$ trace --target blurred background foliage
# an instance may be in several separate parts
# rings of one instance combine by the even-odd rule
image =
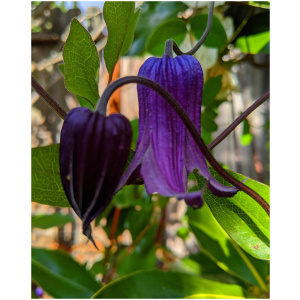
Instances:
[[[207,206],[195,211],[187,208],[184,202],[155,195],[148,195],[142,186],[125,186],[115,197],[107,209],[95,220],[93,232],[99,251],[94,248],[81,233],[81,225],[76,215],[67,207],[61,208],[32,202],[32,298],[90,298],[106,283],[132,272],[156,268],[165,270],[182,272],[221,283],[236,284],[256,298],[268,298],[269,272],[269,263],[250,256],[232,241],[216,221]],[[205,82],[202,103],[202,135],[207,145],[248,107],[269,89],[270,17],[270,1],[218,1],[215,5],[212,28],[204,44],[195,55],[203,67]],[[83,2],[63,1],[51,2],[33,1],[31,17],[32,45],[31,73],[51,96],[67,111],[79,105],[79,100],[65,88],[63,75],[59,67],[62,62],[63,46],[68,36],[71,19],[76,17],[90,33],[100,55],[101,65],[99,72],[99,89],[100,95],[109,81],[103,58],[103,49],[107,40],[107,31],[102,12],[104,2],[87,1]],[[141,10],[130,49],[115,68],[114,78],[137,74],[142,62],[150,56],[161,56],[164,51],[164,41],[172,37],[184,52],[189,50],[201,36],[206,25],[209,2],[152,1],[135,3]],[[213,152],[217,160],[227,168],[250,177],[263,183],[269,184],[269,105],[267,101],[252,114],[225,140]],[[32,148],[58,143],[62,121],[32,90],[31,98],[32,110]],[[135,148],[138,132],[138,110],[135,86],[126,86],[110,102],[110,112],[121,112],[130,119],[133,130],[132,150]],[[190,176],[189,187],[194,190],[197,182]],[[112,288],[109,294],[117,296]],[[171,279],[177,277],[170,272]]]

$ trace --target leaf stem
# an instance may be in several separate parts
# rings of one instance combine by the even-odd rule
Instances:
[[[35,79],[32,75],[31,78],[31,84],[32,86],[35,90],[46,102],[62,119],[66,119],[65,118],[67,114],[55,100],[49,95]]]
[[[209,150],[206,146],[200,134],[197,130],[193,123],[180,105],[173,96],[157,83],[147,78],[139,76],[128,76],[116,80],[106,88],[100,100],[97,105],[96,110],[105,115],[106,111],[106,106],[110,97],[115,90],[120,87],[126,84],[133,83],[137,83],[152,89],[157,92],[160,96],[164,98],[174,110],[180,118],[194,139],[199,148],[207,160],[210,164],[220,176],[233,185],[253,198],[266,211],[269,216],[270,212],[270,207],[268,203],[258,194],[249,187],[244,184],[233,177],[222,168],[212,155]]]
[[[270,96],[270,91],[268,91],[261,97],[257,100],[245,111],[229,126],[213,141],[207,146],[208,150],[212,150],[215,147],[227,137],[243,120],[259,106],[267,100]]]
[[[214,1],[213,0],[210,4],[208,17],[207,24],[206,28],[203,34],[200,39],[194,47],[189,51],[185,53],[180,50],[178,46],[174,40],[170,39],[166,41],[165,50],[166,55],[170,55],[171,52],[172,54],[172,49],[178,56],[181,55],[191,55],[195,54],[198,49],[199,49],[205,40],[211,28],[212,22],[214,5]]]

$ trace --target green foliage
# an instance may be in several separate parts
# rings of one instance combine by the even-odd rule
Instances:
[[[216,219],[222,227],[236,243],[240,245],[246,252],[259,259],[268,260],[270,257],[270,218],[262,207],[253,199],[242,191],[239,191],[234,197],[228,198],[221,198],[214,195],[207,189],[203,196],[205,200]],[[247,179],[245,185],[249,186],[260,195],[269,203],[269,187],[252,179]],[[222,178],[211,168],[210,169],[211,174],[220,182],[225,185],[229,184]],[[194,173],[196,177],[199,189],[203,187],[205,180],[195,172]],[[244,180],[246,176],[230,171],[227,172],[240,181]]]
[[[110,283],[98,291],[92,298],[173,298],[197,298],[202,299],[213,298],[218,299],[231,298],[246,298],[248,295],[246,291],[239,286],[231,284],[225,284],[200,278],[200,277],[189,274],[170,271],[152,270],[145,271],[139,271],[125,276],[116,281]]]
[[[217,264],[221,269],[234,275],[241,279],[265,289],[266,287],[265,278],[267,274],[267,270],[268,262],[255,259],[242,250],[226,233],[216,220],[210,211],[207,204],[206,204],[200,209],[194,210],[189,207],[186,215],[189,217],[189,226],[196,237],[201,247],[201,251]]]
[[[252,142],[253,136],[250,131],[250,125],[248,120],[246,119],[244,119],[243,122],[243,129],[241,137],[240,136],[240,141],[241,145],[246,146],[250,144]]]
[[[99,98],[98,85],[97,78],[100,65],[99,56],[95,45],[88,31],[82,26],[78,20],[74,18],[71,23],[70,32],[64,47],[63,54],[63,58],[65,66],[64,70],[65,74],[65,84],[68,90],[72,93],[83,98],[91,104],[94,108]]]
[[[31,220],[31,224],[32,228],[49,229],[47,228],[55,227],[59,227],[63,226],[68,223],[73,222],[74,222],[74,218],[70,215],[66,215],[59,213],[54,213],[52,214],[47,214],[49,215],[41,214],[40,214],[32,216]]]
[[[269,48],[266,46],[269,44],[270,40],[270,33],[271,32],[268,31],[264,32],[247,36],[242,36],[237,39],[235,45],[238,48],[244,53],[252,54],[265,53],[269,53]]]
[[[188,7],[182,2],[178,1],[145,1],[142,5],[139,19],[138,19],[134,34],[134,40],[130,49],[128,53],[129,56],[141,55],[145,52],[147,39],[156,28],[158,26],[162,23],[177,17],[177,14]]]
[[[49,146],[43,147],[33,148],[31,151],[31,177],[32,181],[31,185],[32,193],[32,201],[53,206],[62,207],[71,207],[67,199],[61,182],[59,166],[59,144],[54,144]]]
[[[203,87],[202,100],[202,105],[204,106],[208,106],[213,102],[220,91],[222,86],[222,75],[218,75],[220,76],[209,78],[205,83]]]
[[[212,25],[211,24],[211,29],[203,44],[207,47],[218,48],[220,48],[226,44],[227,40],[227,36],[224,28],[222,24],[219,19],[215,16],[213,16]],[[199,14],[195,16],[190,20],[191,32],[195,37],[198,41],[200,39],[204,32],[206,28],[207,24],[208,14]]]
[[[135,11],[135,2],[107,1],[106,1],[104,5],[103,12],[105,21],[107,26],[108,34],[108,38],[107,43],[104,50],[104,57],[107,69],[110,75],[112,75],[115,66],[120,57],[121,57],[127,53],[130,47],[133,40],[134,29],[138,19],[139,13],[139,9]]]
[[[81,107],[86,107],[90,109],[91,110],[95,109],[94,108],[94,105],[93,105],[88,101],[82,97],[81,97],[77,95],[76,97]],[[59,64],[58,67],[63,75],[65,76],[65,65],[63,64]]]
[[[101,284],[95,280],[93,274],[77,262],[67,253],[60,250],[50,250],[38,248],[32,248],[32,279],[45,291],[54,298],[90,298],[101,286]]]
[[[166,40],[173,39],[179,46],[183,41],[187,32],[186,26],[184,22],[180,20],[171,20],[162,23],[153,30],[147,41],[146,50],[150,53],[156,56],[161,56],[164,54],[165,44]]]

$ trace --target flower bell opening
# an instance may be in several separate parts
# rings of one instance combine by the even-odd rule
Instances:
[[[83,232],[96,246],[91,234],[91,228],[90,223],[107,207],[113,196],[126,164],[130,149],[132,134],[130,122],[123,116],[119,114],[114,114],[106,117],[97,112],[91,112],[89,109],[80,107],[74,109],[69,112],[64,121],[61,133],[60,150],[60,170],[62,183],[68,200],[71,206],[82,221]]]
[[[239,190],[235,187],[225,186],[216,181],[210,173],[204,156],[198,147],[193,138],[178,115],[164,99],[153,90],[147,87],[138,85],[139,115],[139,133],[135,155],[130,165],[122,177],[117,190],[121,189],[123,185],[129,184],[138,176],[143,178],[147,192],[151,194],[157,192],[164,196],[174,196],[180,199],[184,199],[187,204],[195,208],[203,206],[203,193],[207,187],[214,194],[221,197],[231,197]],[[201,132],[201,104],[203,85],[203,72],[200,64],[194,57],[187,55],[178,56],[173,58],[165,54],[162,58],[149,57],[141,67],[138,75],[155,81],[168,91],[179,103],[194,124],[199,133]],[[201,191],[187,193],[187,186],[188,174],[195,169],[208,181]]]

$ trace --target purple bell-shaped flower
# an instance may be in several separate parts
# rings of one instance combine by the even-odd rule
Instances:
[[[61,133],[60,150],[60,170],[62,183],[68,200],[71,206],[82,221],[83,233],[95,244],[91,235],[91,229],[90,222],[97,216],[107,207],[113,196],[126,164],[130,149],[132,134],[130,122],[123,116],[119,114],[114,114],[107,117],[96,111],[92,113],[89,109],[80,107],[74,109],[69,112],[64,121]]]
[[[176,113],[166,101],[152,89],[138,84],[139,116],[139,133],[135,155],[130,165],[122,177],[117,190],[121,189],[123,185],[129,184],[139,176],[143,178],[148,194],[156,192],[164,196],[173,196],[179,199],[184,199],[187,204],[199,209],[203,204],[203,193],[208,187],[214,195],[225,197],[231,197],[239,190],[233,186],[225,186],[216,181],[210,173],[204,156],[181,120]],[[203,85],[203,73],[199,62],[192,56],[184,55],[173,58],[165,54],[162,58],[149,57],[141,67],[138,75],[155,81],[168,91],[179,103],[200,133],[201,129],[201,105]],[[187,193],[188,174],[195,169],[208,181],[201,191]]]

